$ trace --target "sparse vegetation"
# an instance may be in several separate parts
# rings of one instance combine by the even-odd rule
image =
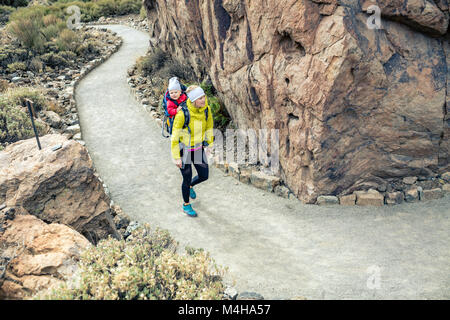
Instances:
[[[69,66],[74,58],[68,57],[67,51],[79,56],[84,55],[96,55],[100,52],[99,42],[92,39],[87,40],[83,35],[67,28],[67,20],[70,15],[66,10],[69,6],[76,5],[81,9],[81,20],[85,22],[95,20],[103,16],[123,15],[132,13],[139,14],[142,4],[141,0],[102,0],[94,2],[90,1],[63,1],[55,1],[49,5],[35,5],[17,9],[0,6],[0,20],[4,11],[10,18],[4,35],[16,40],[10,40],[11,44],[5,43],[0,43],[0,65],[9,72],[13,72],[21,70],[49,70],[45,67],[56,68]],[[42,67],[35,61],[31,66],[31,61],[36,58],[42,63]],[[23,69],[21,63],[25,63],[27,68]]]
[[[79,281],[73,281],[49,292],[40,294],[35,298],[42,299],[87,300],[96,299],[119,300],[131,300],[140,299],[144,300],[201,299],[221,299],[224,291],[222,280],[225,270],[217,266],[207,253],[201,250],[188,250],[188,254],[182,256],[176,252],[177,244],[167,231],[158,230],[151,230],[147,225],[136,230],[132,233],[131,240],[117,240],[113,239],[103,240],[83,253],[79,263]]]
[[[42,94],[37,90],[29,88],[10,88],[0,95],[0,143],[13,143],[17,141],[30,138],[34,136],[34,133],[29,115],[20,108],[23,98],[28,98],[34,101],[36,111],[38,111],[45,106],[45,99]],[[36,127],[39,135],[45,134],[46,127],[39,122],[35,122]]]

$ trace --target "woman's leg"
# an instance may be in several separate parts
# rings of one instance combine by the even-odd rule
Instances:
[[[182,192],[182,194],[185,205],[186,204],[190,202],[190,186],[192,179],[192,167],[189,155],[188,153],[187,156],[184,162],[184,164],[180,170],[183,177],[182,188],[181,186]],[[180,155],[183,162],[184,156],[184,150],[182,149],[180,151]]]
[[[209,175],[209,167],[206,159],[206,155],[202,147],[202,152],[201,163],[198,163],[194,162],[194,165],[198,174],[197,176],[193,178],[191,183],[190,184],[192,187],[198,184],[207,180]]]
[[[182,188],[182,194],[185,205],[186,204],[190,202],[190,186],[192,179],[192,165],[190,164],[184,164],[184,169],[180,169],[181,173],[183,177]]]

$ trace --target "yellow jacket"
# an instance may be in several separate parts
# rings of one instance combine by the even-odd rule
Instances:
[[[171,147],[172,157],[176,160],[181,158],[180,153],[180,146],[189,146],[189,140],[190,142],[190,147],[193,148],[200,145],[205,141],[210,146],[212,146],[214,140],[213,129],[213,117],[211,109],[206,98],[205,105],[204,107],[200,108],[195,107],[192,102],[188,99],[186,103],[190,114],[190,119],[189,126],[191,130],[190,136],[187,128],[182,129],[185,121],[184,112],[181,110],[176,114],[173,125],[171,141]],[[205,113],[205,109],[208,108],[208,119],[206,122]]]

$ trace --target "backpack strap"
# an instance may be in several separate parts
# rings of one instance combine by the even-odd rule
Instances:
[[[191,134],[191,130],[189,126],[190,120],[190,115],[189,111],[185,102],[184,102],[180,105],[182,105],[182,110],[184,114],[184,119],[185,119],[183,127],[183,129],[186,128],[188,129],[189,134]]]

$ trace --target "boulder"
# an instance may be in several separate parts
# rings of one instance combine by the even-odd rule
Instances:
[[[440,171],[450,165],[450,123],[443,107],[449,102],[450,48],[448,41],[448,1],[411,0],[367,1],[306,0],[266,1],[233,0],[211,1],[144,0],[153,47],[160,47],[175,59],[190,64],[198,78],[210,78],[233,121],[240,129],[279,129],[279,157],[284,182],[295,196],[308,203],[314,203],[320,194],[349,194],[374,180],[378,186],[389,179],[423,175],[429,170]],[[370,15],[365,11],[370,4],[379,4],[382,16],[382,31],[369,29],[367,23]]]
[[[110,200],[104,192],[102,184],[94,174],[94,170],[91,159],[85,147],[73,140],[68,140],[63,135],[53,134],[40,137],[42,150],[38,149],[34,138],[17,142],[0,151],[0,203],[4,203],[10,207],[21,206],[31,214],[48,223],[60,223],[72,227],[94,243],[110,235],[120,238],[112,220],[109,204]],[[52,147],[61,145],[60,149],[53,151]]]
[[[18,215],[12,220],[7,222],[5,230],[0,236],[0,243],[2,243],[1,256],[8,261],[3,279],[0,279],[0,299],[21,299],[26,298],[42,290],[52,288],[71,278],[77,269],[77,264],[81,252],[90,246],[89,241],[78,232],[67,226],[56,223],[48,224],[32,215]]]
[[[338,197],[334,196],[318,196],[316,204],[319,205],[337,205],[339,204],[339,200]]]

